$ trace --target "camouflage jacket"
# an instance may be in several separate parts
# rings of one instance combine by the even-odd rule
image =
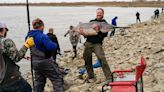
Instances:
[[[3,53],[5,53],[13,62],[17,62],[21,60],[24,56],[27,51],[27,48],[24,46],[18,51],[15,44],[12,40],[8,38],[7,39],[3,38],[5,39],[2,39],[2,45]]]
[[[68,30],[66,34],[65,35],[69,34],[70,38],[70,41],[73,46],[76,46],[81,39],[80,38],[80,34],[77,32],[73,30]]]
[[[14,63],[20,61],[20,59],[22,59],[27,51],[27,48],[24,46],[18,51],[14,42],[10,39],[5,39],[7,38],[0,37],[0,49],[1,53],[0,60],[0,85],[2,81],[3,84],[3,81],[8,80],[9,80],[11,76],[19,76],[20,74],[19,70],[19,66],[18,66]]]

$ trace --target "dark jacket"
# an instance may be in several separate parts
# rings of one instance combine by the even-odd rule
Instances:
[[[94,36],[89,36],[85,37],[88,39],[85,41],[93,43],[98,43],[102,44],[102,42],[106,36],[107,36],[108,32],[106,33],[102,33],[101,31],[97,33],[99,34]],[[102,22],[106,22],[106,20],[102,19],[104,20],[100,20],[94,19],[95,20],[90,20],[90,22],[95,22],[93,21]]]
[[[57,49],[56,49],[52,52],[51,53],[47,53],[48,56],[53,56],[53,59],[56,60],[56,55],[59,54],[60,54],[60,47],[58,41],[58,40],[55,34],[49,33],[47,34],[48,36],[51,40],[53,42],[57,44]]]
[[[136,14],[137,19],[141,18],[140,17],[139,18],[140,14],[138,11]]]
[[[57,51],[61,52],[60,51],[60,47],[58,41],[58,40],[55,34],[49,33],[47,33],[48,37],[52,40],[51,41],[57,44]]]

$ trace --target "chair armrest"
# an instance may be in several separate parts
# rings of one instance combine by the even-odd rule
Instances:
[[[115,73],[128,72],[133,72],[133,69],[129,69],[127,70],[115,70],[111,73]]]
[[[107,85],[112,86],[128,86],[132,85],[135,86],[136,85],[136,81],[126,81],[124,82],[112,82]]]

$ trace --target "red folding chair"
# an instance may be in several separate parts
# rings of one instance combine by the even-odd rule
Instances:
[[[104,87],[106,86],[110,86],[111,88],[111,90],[109,92],[144,92],[143,87],[143,82],[142,75],[146,67],[146,63],[144,58],[142,56],[141,59],[140,65],[136,66],[136,68],[135,69],[123,70],[117,70],[113,71],[112,76],[112,82],[106,85],[103,85],[102,90],[102,92],[105,92],[103,91],[107,92],[108,91],[105,91]],[[134,78],[133,79],[131,74],[130,76],[132,77],[128,77],[128,74],[133,72],[135,70]],[[113,76],[115,75],[116,77]],[[115,81],[114,79],[115,77]]]

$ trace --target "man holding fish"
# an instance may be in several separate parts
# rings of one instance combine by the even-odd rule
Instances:
[[[94,24],[90,27],[95,30],[95,34],[89,34],[89,35],[85,33],[85,29],[79,29],[80,32],[78,32],[86,37],[85,48],[83,55],[83,56],[85,63],[86,68],[88,75],[88,80],[86,81],[90,82],[94,82],[95,80],[94,72],[92,66],[92,53],[94,52],[97,57],[101,62],[100,62],[102,65],[102,69],[106,78],[107,81],[111,81],[112,76],[111,75],[111,71],[109,66],[108,65],[107,60],[106,60],[104,51],[102,47],[103,41],[106,36],[107,36],[108,32],[101,32],[100,30],[100,26],[97,26]],[[104,10],[102,8],[98,8],[96,11],[96,19],[90,21],[90,22],[107,23],[105,19],[103,19],[104,15]]]

